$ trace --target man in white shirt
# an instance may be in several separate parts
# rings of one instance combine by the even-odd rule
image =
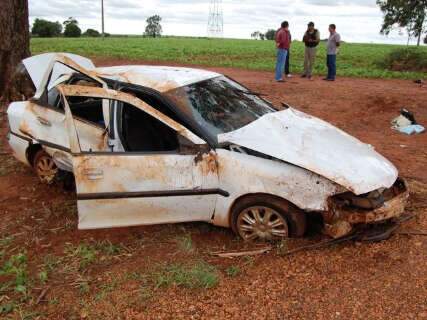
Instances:
[[[322,80],[331,81],[335,81],[336,75],[336,58],[341,41],[341,37],[340,36],[336,31],[336,25],[332,23],[329,27],[329,29],[330,35],[327,44],[327,63],[328,73],[327,77]]]

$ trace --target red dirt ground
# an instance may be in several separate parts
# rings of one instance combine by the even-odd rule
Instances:
[[[208,253],[213,251],[251,246],[235,239],[230,231],[200,223],[89,231],[76,230],[77,218],[74,196],[55,186],[41,185],[30,170],[14,160],[10,155],[2,154],[0,166],[0,240],[12,235],[11,243],[0,242],[0,261],[25,250],[28,256],[29,298],[19,303],[20,294],[12,292],[0,293],[0,305],[12,302],[16,303],[15,311],[6,316],[15,319],[27,314],[30,318],[49,319],[247,319],[390,319],[427,319],[427,237],[395,235],[387,241],[379,243],[348,243],[324,249],[300,252],[291,256],[281,256],[282,248],[278,247],[268,254],[251,258],[224,259],[213,257]],[[411,198],[407,212],[416,214],[416,218],[403,224],[402,230],[427,230],[427,134],[405,136],[390,129],[390,122],[403,106],[412,111],[419,123],[427,125],[427,88],[402,80],[373,80],[341,78],[335,83],[325,82],[317,78],[312,82],[295,77],[284,83],[274,83],[272,73],[220,68],[210,68],[232,77],[255,91],[267,94],[267,98],[277,103],[283,101],[299,109],[328,121],[373,146],[394,163],[410,184]],[[152,285],[153,269],[172,263],[194,262],[202,259],[219,269],[220,281],[216,287],[209,289],[191,289],[174,286],[157,288]],[[94,246],[107,241],[123,249],[116,254],[97,253],[96,260],[86,267],[79,267],[74,249],[81,243]],[[289,248],[325,239],[318,234],[305,239],[290,239],[284,245]],[[49,271],[47,282],[38,281],[38,273],[47,268],[46,255],[58,261]],[[5,114],[1,120],[1,136],[0,151],[7,151]],[[109,60],[97,59],[97,65],[128,64],[123,60]],[[187,237],[191,237],[191,250],[185,250],[179,244]],[[239,267],[240,272],[233,278],[226,271],[229,266]],[[37,298],[45,288],[46,293],[37,304]],[[0,273],[0,282],[9,279]]]

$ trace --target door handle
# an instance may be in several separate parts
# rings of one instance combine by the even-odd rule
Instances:
[[[37,119],[39,123],[45,126],[51,126],[51,125],[50,121],[47,120],[39,116],[38,115]]]
[[[94,168],[86,168],[88,169],[84,169],[82,173],[83,173],[84,177],[85,176],[90,180],[98,180],[103,178],[103,171],[102,169]]]

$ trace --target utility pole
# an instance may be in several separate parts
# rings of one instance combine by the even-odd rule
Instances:
[[[105,36],[104,27],[104,0],[101,0],[101,4],[102,18],[102,38],[103,40]]]
[[[208,25],[207,29],[209,38],[210,37],[223,37],[223,19],[222,0],[211,0],[210,5],[209,12]]]

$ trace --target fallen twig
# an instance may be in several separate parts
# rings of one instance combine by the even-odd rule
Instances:
[[[38,305],[45,296],[50,287],[49,286],[44,289],[42,291],[38,297],[35,304]]]
[[[290,255],[301,251],[315,249],[323,248],[338,244],[355,239],[359,235],[355,234],[351,234],[351,235],[340,238],[324,241],[309,245],[299,247],[288,251],[282,254],[284,256]]]
[[[427,232],[426,231],[410,230],[406,231],[405,230],[401,231],[395,232],[395,234],[408,235],[412,235],[427,236]]]
[[[259,249],[243,251],[220,252],[212,252],[211,255],[213,255],[224,258],[230,258],[244,256],[251,256],[266,253],[272,250],[272,246],[270,246]]]

